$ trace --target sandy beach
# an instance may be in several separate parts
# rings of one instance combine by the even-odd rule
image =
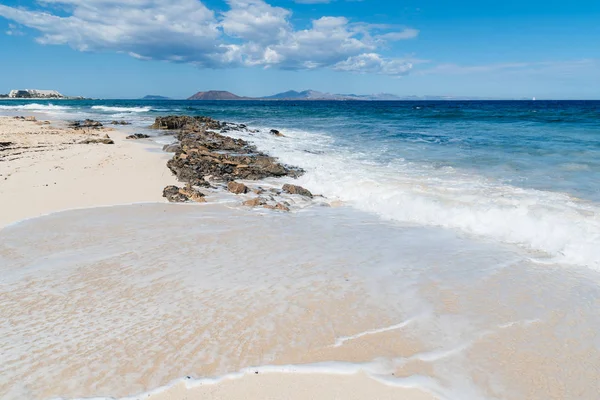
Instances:
[[[167,203],[162,197],[162,188],[177,182],[165,165],[170,155],[159,151],[160,147],[153,142],[126,140],[127,132],[112,129],[75,131],[59,121],[47,123],[0,116],[0,140],[3,144],[0,165],[0,197],[4,206],[0,214],[0,226],[6,227],[22,220],[36,224],[34,218],[64,210],[135,203]],[[273,370],[258,374],[251,372],[216,382],[179,383],[143,398],[171,400],[199,398],[232,399],[308,399],[356,399],[373,398],[434,399],[432,395],[418,389],[388,386],[372,379],[361,368],[344,374],[334,373],[279,373]],[[419,351],[417,342],[393,339],[382,332],[358,336],[339,347],[330,347],[337,337],[328,335],[313,338],[309,353],[293,346],[276,358],[279,365],[337,361],[370,362],[374,354],[383,355],[402,352],[409,356]],[[23,396],[42,399],[59,396],[66,398],[94,396],[95,392],[73,386],[72,375],[81,356],[77,351],[56,361],[56,365],[63,365],[54,379],[31,382],[24,391],[0,380],[0,394],[11,399]],[[125,301],[141,306],[151,300],[119,291],[119,299],[113,297],[112,286],[99,287],[93,270],[81,271],[72,277],[81,283],[83,292],[72,294],[77,297],[92,290],[112,298],[110,304],[87,302],[85,307],[104,309]],[[355,333],[358,325],[353,327],[352,302],[332,303],[325,308],[307,299],[305,306],[315,307],[308,315],[322,315],[311,323],[325,324],[336,314],[340,329]],[[171,373],[157,380],[154,373],[139,376],[138,385],[130,388],[124,386],[116,392],[126,397],[170,383],[183,377],[172,373],[181,369],[170,368]],[[36,299],[37,295],[24,288],[16,298],[6,291],[0,295],[0,302],[6,309],[45,308]],[[130,362],[125,358],[119,369],[124,376],[141,373],[135,367],[145,360],[132,356],[143,351],[137,348],[139,333],[119,338],[123,345],[129,346]],[[250,347],[240,353],[240,359],[233,363],[241,369],[261,363],[262,350]],[[219,345],[224,346],[231,332],[226,324],[222,333],[208,320],[195,326],[196,334],[226,335]],[[75,310],[63,304],[55,317],[61,325],[70,326],[73,316],[83,305],[78,302]],[[212,377],[219,373],[219,354],[215,354],[215,362],[188,372],[196,372],[195,378]],[[108,343],[97,342],[94,359],[111,366],[112,353],[101,350]],[[395,369],[397,376],[409,376],[420,371],[421,365],[409,363]],[[258,309],[247,316],[246,329],[252,329],[254,319],[261,320],[267,309]],[[107,134],[115,144],[79,144],[88,138],[103,138]],[[169,337],[185,349],[185,336],[179,337],[175,330]],[[158,367],[168,354],[158,352],[155,360],[147,359]],[[22,323],[20,315],[9,313],[6,317],[17,326]],[[224,304],[225,315],[241,305]],[[267,342],[260,346],[276,348],[285,343]],[[5,229],[6,234],[12,236],[12,229],[20,230],[21,223]],[[216,210],[225,219],[226,209],[216,206]],[[62,231],[58,225],[51,223],[47,229]],[[119,285],[125,287],[132,285],[123,277]],[[216,302],[205,303],[209,308],[220,307]],[[378,313],[374,308],[372,317],[362,321],[363,326]],[[95,378],[92,372],[85,379],[92,383]],[[296,336],[285,329],[279,334]],[[157,289],[169,283],[157,281]],[[94,289],[83,289],[94,281]],[[57,354],[58,348],[44,350]],[[36,232],[44,232],[47,228],[38,228]],[[28,335],[26,327],[21,334]]]
[[[134,129],[70,129],[64,121],[44,122],[40,114],[39,121],[0,117],[0,228],[0,310],[5,324],[0,325],[0,397],[8,399],[149,399],[153,400],[214,399],[354,399],[459,400],[500,399],[506,400],[595,399],[599,389],[600,356],[596,347],[600,274],[591,269],[580,269],[543,258],[534,262],[531,253],[517,247],[469,238],[451,231],[382,221],[379,217],[343,206],[332,207],[335,199],[283,194],[275,188],[296,179],[246,182],[254,188],[266,185],[261,195],[289,203],[291,211],[243,206],[243,200],[255,198],[255,192],[233,195],[222,182],[204,188],[206,203],[172,204],[162,197],[164,186],[178,184],[167,164],[173,155],[162,152],[160,144],[150,139],[125,139]],[[219,150],[221,145],[240,151],[258,151],[247,144],[200,130],[179,144],[177,172],[191,180],[194,165],[226,173],[255,174],[262,172],[253,162],[241,166]],[[254,157],[279,172],[281,167],[264,154],[256,153]],[[265,147],[274,136],[267,131],[263,137]],[[213,120],[205,119],[216,127],[233,127]],[[235,132],[250,137],[257,132],[240,130]],[[278,137],[287,146],[295,139]]]
[[[162,201],[162,187],[177,182],[165,165],[169,155],[160,151],[160,146],[150,142],[126,140],[127,133],[109,128],[101,130],[75,130],[66,128],[64,123],[57,121],[51,124],[45,124],[40,121],[28,121],[7,117],[0,117],[0,142],[11,143],[0,148],[0,194],[3,204],[11,204],[0,212],[0,227],[20,220],[68,209],[145,202]],[[86,139],[96,139],[108,134],[115,144],[78,144]]]

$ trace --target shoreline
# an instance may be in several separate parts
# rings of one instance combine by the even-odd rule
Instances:
[[[125,139],[129,132],[124,129],[105,129],[90,131],[76,131],[63,127],[64,121],[53,121],[49,124],[0,116],[0,142],[11,142],[10,148],[14,158],[8,158],[6,149],[3,155],[6,161],[0,162],[0,198],[17,207],[3,208],[0,212],[0,234],[9,231],[75,210],[85,211],[100,207],[110,211],[116,206],[143,203],[155,203],[169,206],[162,195],[164,187],[171,184],[181,185],[167,167],[167,161],[174,155],[162,152],[156,143]],[[230,374],[217,383],[205,384],[210,378],[192,382],[182,377],[172,383],[138,395],[128,395],[124,399],[180,400],[190,397],[204,396],[227,399],[246,398],[288,398],[292,399],[319,398],[359,399],[368,394],[383,398],[403,398],[413,400],[433,400],[433,396],[420,390],[386,385],[366,375],[358,368],[351,373],[303,372],[276,372],[268,367],[258,367],[262,374],[244,373]],[[83,140],[103,137],[107,133],[115,144],[78,144]],[[18,154],[14,147],[23,147],[25,152],[37,146],[45,146],[34,152]],[[214,203],[210,206],[220,210],[222,216],[232,211]]]

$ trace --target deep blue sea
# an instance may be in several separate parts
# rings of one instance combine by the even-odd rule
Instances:
[[[88,117],[107,122],[116,119],[125,119],[144,132],[156,116],[172,114],[204,115],[261,129],[260,133],[243,135],[264,150],[291,164],[299,165],[309,172],[300,180],[313,191],[337,198],[362,210],[376,213],[383,218],[422,225],[439,226],[508,243],[514,243],[579,263],[599,265],[600,256],[600,101],[445,101],[357,102],[175,101],[109,100],[72,101],[0,101],[0,112],[12,114],[47,112],[52,118],[73,119]],[[267,134],[271,127],[282,131],[287,137],[279,139]],[[167,142],[172,139],[160,137],[159,141]]]

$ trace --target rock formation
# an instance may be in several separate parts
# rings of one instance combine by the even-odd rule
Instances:
[[[313,198],[313,197],[312,193],[308,190],[300,186],[289,184],[285,184],[282,189],[284,193],[300,195],[311,198]]]
[[[278,163],[275,159],[259,151],[253,146],[241,139],[235,139],[219,134],[215,130],[223,132],[230,130],[243,130],[248,129],[239,125],[225,122],[220,122],[208,117],[170,116],[156,118],[153,127],[159,129],[180,129],[176,136],[179,142],[179,147],[167,165],[180,181],[197,186],[209,186],[207,179],[215,181],[226,182],[238,179],[245,180],[256,180],[269,177],[298,176],[302,174],[303,170]]]
[[[146,134],[136,133],[131,135],[130,135],[125,138],[128,139],[140,139],[149,138],[150,136]]]

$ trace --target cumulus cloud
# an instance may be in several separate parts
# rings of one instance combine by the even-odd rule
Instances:
[[[68,45],[79,51],[116,51],[143,60],[161,60],[192,63],[201,67],[215,68],[249,66],[275,67],[289,69],[333,68],[333,70],[394,75],[404,75],[413,65],[399,59],[383,58],[376,50],[387,42],[413,38],[419,34],[417,30],[406,28],[401,30],[350,22],[347,18],[325,16],[312,21],[307,29],[296,29],[291,22],[292,11],[284,8],[273,6],[262,0],[226,0],[229,9],[218,14],[198,0],[130,0],[126,2],[114,0],[39,0],[37,9],[31,10],[0,5],[0,16],[38,31],[37,42],[48,45]]]

